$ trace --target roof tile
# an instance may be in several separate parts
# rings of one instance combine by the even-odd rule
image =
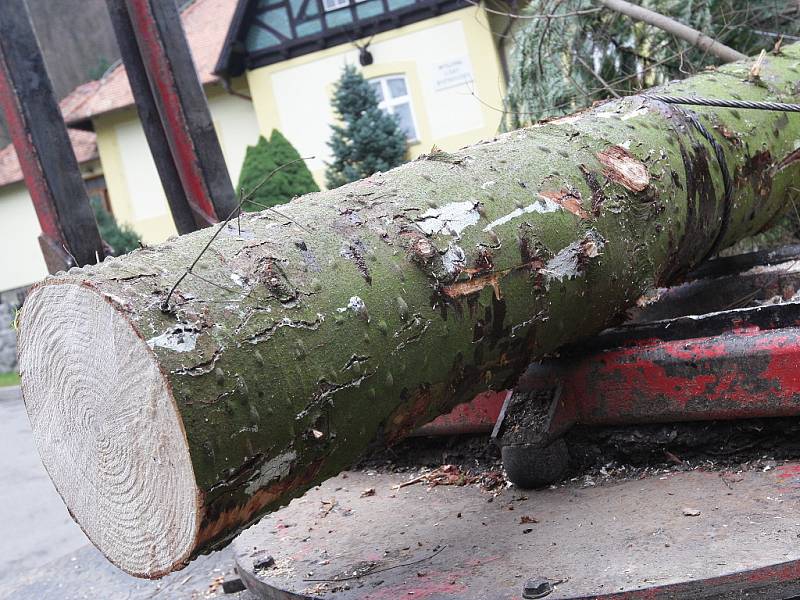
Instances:
[[[200,80],[204,85],[219,79],[212,73],[223,46],[238,0],[197,0],[183,11],[181,18],[185,32]],[[124,66],[120,64],[103,78],[78,87],[61,102],[61,107],[65,120],[69,124],[76,124],[98,115],[133,105],[134,101],[125,71]]]
[[[0,187],[23,180],[23,175],[13,143],[0,150]],[[70,129],[68,132],[78,163],[83,163],[97,158],[96,135],[92,132]]]

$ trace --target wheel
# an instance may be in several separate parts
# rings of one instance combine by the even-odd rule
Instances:
[[[569,463],[569,452],[565,441],[560,438],[545,447],[538,447],[528,444],[509,445],[501,448],[502,461],[509,480],[520,488],[529,489],[546,486],[557,482],[566,474]]]

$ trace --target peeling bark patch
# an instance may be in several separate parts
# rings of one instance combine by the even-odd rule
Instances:
[[[490,286],[493,288],[496,298],[501,299],[502,295],[499,283],[501,273],[494,273],[476,278],[465,281],[457,282],[442,288],[443,295],[449,298],[458,298],[467,296],[479,292],[485,287]]]
[[[340,250],[340,255],[344,258],[353,262],[356,266],[359,272],[368,284],[372,284],[372,278],[369,271],[365,257],[366,249],[363,243],[359,240],[354,240]]]
[[[298,291],[294,287],[289,281],[285,273],[279,263],[274,259],[270,257],[258,262],[257,269],[257,280],[261,282],[267,289],[272,297],[276,298],[284,306],[290,305],[296,302],[299,295]],[[240,285],[246,284],[250,278],[245,278]],[[232,274],[232,280],[236,280]]]
[[[419,236],[415,239],[411,245],[411,253],[414,260],[423,264],[428,264],[438,253],[438,251],[434,244],[426,237]]]
[[[440,234],[447,234],[457,237],[468,227],[478,223],[480,215],[474,203],[467,201],[450,203],[440,208],[426,210],[416,221],[416,225],[425,233],[429,235]]]
[[[222,501],[218,504],[209,505],[197,536],[197,545],[202,546],[207,546],[209,550],[222,547],[231,536],[228,532],[239,526],[249,522],[257,515],[277,501],[283,499],[287,491],[297,489],[308,484],[317,477],[323,462],[321,458],[314,461],[302,470],[295,470],[297,465],[292,465],[291,469],[287,475],[256,491],[248,500],[246,504],[232,507]]]
[[[285,317],[280,321],[272,323],[269,327],[257,333],[246,338],[249,343],[254,344],[270,339],[274,333],[283,327],[306,329],[314,331],[318,329],[321,324],[324,320],[324,316],[318,313],[316,320],[312,322],[301,320],[295,320]]]
[[[194,365],[190,367],[186,367],[172,372],[177,375],[181,375],[200,376],[209,373],[214,370],[217,362],[222,355],[223,349],[218,347],[214,352],[211,358],[207,360]]]
[[[562,189],[558,191],[541,191],[539,195],[551,200],[565,210],[577,216],[582,219],[588,219],[591,215],[583,208],[581,195],[578,190]]]
[[[787,155],[773,167],[773,173],[777,173],[781,171],[795,163],[800,162],[800,148],[798,148],[793,151]]]
[[[260,468],[256,477],[249,481],[244,491],[249,495],[253,494],[263,487],[275,481],[288,475],[294,462],[297,458],[297,453],[292,450],[270,460]]]
[[[599,161],[604,167],[604,175],[610,180],[620,184],[627,189],[634,192],[641,192],[649,186],[650,177],[646,167],[642,162],[620,146],[612,146],[596,154]]]
[[[195,350],[199,330],[190,325],[177,325],[158,336],[151,338],[147,342],[151,349],[158,347],[179,352],[189,352]]]
[[[543,270],[548,277],[559,281],[573,279],[583,274],[591,260],[601,255],[606,242],[604,238],[595,230],[589,230],[583,239],[570,244],[557,253],[545,266]]]
[[[738,171],[736,176],[737,182],[740,185],[746,182],[750,184],[755,194],[762,198],[767,198],[771,192],[772,188],[773,163],[771,154],[768,150],[764,150],[755,154],[747,159],[745,163]]]
[[[584,179],[592,194],[591,201],[591,205],[592,213],[595,217],[599,217],[602,211],[602,206],[606,199],[606,197],[595,173],[590,170],[587,165],[582,164],[578,166],[584,178]]]
[[[451,241],[447,250],[442,256],[443,265],[448,274],[452,277],[456,277],[463,270],[466,263],[466,258],[464,250],[455,243]]]

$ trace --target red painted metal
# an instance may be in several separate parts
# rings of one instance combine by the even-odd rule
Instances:
[[[759,568],[741,571],[721,576],[673,584],[659,585],[642,589],[587,596],[574,596],[563,600],[681,600],[687,598],[718,600],[732,600],[742,598],[762,598],[766,600],[789,599],[797,598],[797,594],[800,580],[800,560],[794,560]]]
[[[541,365],[527,377],[523,377],[517,389],[523,391],[560,382],[561,388],[557,406],[541,434],[547,439],[557,438],[574,425],[610,425],[791,416],[800,416],[800,327],[795,326],[772,329],[743,324],[722,333],[689,339],[662,340],[654,338],[634,341],[629,345],[595,351],[578,357],[562,359]],[[506,396],[505,392],[484,394],[418,430],[415,435],[445,435],[488,432],[493,427]]]
[[[800,327],[763,331],[755,328],[688,340],[644,341],[632,347],[615,349],[583,358],[564,377],[563,403],[575,407],[573,418],[581,423],[609,424],[789,416],[800,415]]]
[[[504,402],[510,391],[504,390],[499,392],[489,391],[478,395],[470,402],[458,405],[449,413],[438,417],[429,423],[417,429],[412,435],[419,436],[456,435],[482,433],[491,430],[498,418]]]

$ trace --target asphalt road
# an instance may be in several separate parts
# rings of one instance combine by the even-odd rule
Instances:
[[[221,580],[235,579],[231,549],[227,549],[199,558],[182,571],[170,575],[159,581],[150,581],[133,578],[113,566],[95,549],[72,519],[41,463],[34,444],[28,420],[18,387],[0,388],[0,600],[115,600],[184,600],[222,597],[232,600],[253,600],[248,592],[223,595]]]
[[[29,423],[18,387],[0,388],[0,516],[0,584],[24,570],[38,567],[87,544],[88,540],[69,515],[66,508],[51,482],[40,460],[33,441]]]

